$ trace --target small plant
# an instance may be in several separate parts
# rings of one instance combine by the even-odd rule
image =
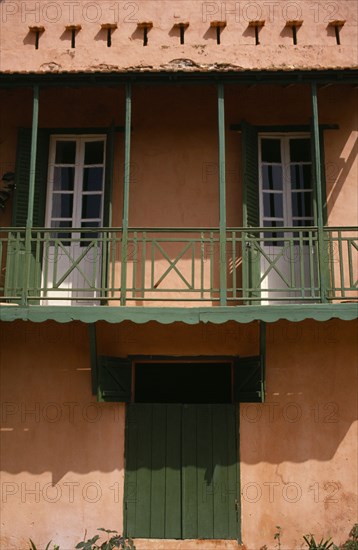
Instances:
[[[32,540],[30,539],[29,538],[30,544],[30,550],[38,550],[36,546]],[[55,543],[52,550],[60,550],[60,547],[57,545]],[[46,545],[45,550],[51,550],[50,547],[50,545],[52,541],[51,541]]]
[[[126,539],[122,536],[115,530],[109,530],[102,528],[97,529],[106,533],[107,533],[107,541],[103,542],[100,546],[97,543],[101,535],[96,535],[90,539],[86,541],[82,541],[77,544],[75,548],[83,550],[112,550],[116,549],[129,550],[136,550],[132,539]],[[86,532],[85,537],[86,539]]]
[[[281,548],[281,532],[282,530],[280,526],[276,526],[277,531],[274,535],[274,540],[277,540],[278,545],[278,549],[280,550]]]
[[[358,550],[358,523],[356,523],[351,530],[349,534],[349,539],[341,546],[341,550]]]
[[[303,537],[305,541],[308,546],[309,550],[327,550],[333,546],[333,542],[331,542],[332,539],[330,538],[326,540],[322,538],[320,542],[317,542],[312,534],[308,535],[306,535]]]

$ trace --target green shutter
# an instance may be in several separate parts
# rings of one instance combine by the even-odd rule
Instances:
[[[27,219],[29,177],[30,173],[31,141],[31,129],[20,128],[18,135],[17,153],[15,173],[15,182],[14,203],[12,217],[12,223],[13,227],[25,228]],[[20,296],[24,285],[23,275],[24,277],[25,231],[14,231],[9,236],[5,283],[5,295],[13,297]],[[39,129],[38,134],[35,183],[33,227],[43,227],[45,214],[49,142],[49,134],[47,130]],[[41,269],[42,247],[33,242],[30,268],[29,295],[38,295],[38,289],[41,283]]]
[[[115,402],[131,402],[132,363],[131,360],[113,357],[98,357],[98,401]]]
[[[264,376],[264,360],[262,356],[258,356],[237,358],[234,365],[234,400],[237,402],[263,402],[265,397],[264,392],[265,383]]]
[[[25,227],[27,218],[28,196],[28,192],[30,169],[31,145],[31,129],[20,128],[18,136],[17,156],[15,174],[15,183],[14,204],[12,221],[12,225],[18,227]],[[36,166],[34,204],[33,227],[43,227],[44,223],[46,198],[48,164],[49,142],[49,131],[44,129],[39,129],[38,133]]]
[[[259,197],[259,179],[258,156],[258,131],[256,127],[244,121],[241,122],[242,136],[242,174],[243,196],[243,228],[255,228],[260,226]],[[246,303],[250,303],[249,297],[259,297],[259,293],[254,291],[260,287],[260,255],[257,251],[254,238],[260,235],[254,231],[244,235],[242,244],[243,280],[244,297],[248,298]]]
[[[256,127],[251,125],[245,121],[241,121],[242,135],[242,168],[243,190],[243,227],[259,227],[260,223],[259,206],[259,181],[258,158],[258,132]]]

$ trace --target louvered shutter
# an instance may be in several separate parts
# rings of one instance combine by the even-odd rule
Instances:
[[[31,150],[31,129],[20,128],[18,133],[17,156],[16,161],[14,203],[12,217],[12,226],[22,228],[26,227],[27,216]],[[12,232],[9,236],[5,283],[5,290],[6,296],[13,297],[20,296],[24,283],[25,237],[24,229]],[[33,227],[40,227],[44,225],[47,180],[49,143],[49,134],[47,130],[40,129],[38,132],[34,198]],[[41,262],[42,252],[41,248],[36,248],[36,243],[33,243],[30,267],[29,295],[37,295],[41,280]]]
[[[259,199],[259,179],[258,156],[258,132],[256,127],[244,121],[241,122],[242,136],[242,174],[243,196],[243,224],[244,228],[257,228],[260,224]],[[259,233],[254,231],[244,233],[242,254],[243,268],[243,281],[244,297],[248,298],[247,303],[250,303],[250,298],[259,296],[259,292],[255,291],[260,286],[260,255],[255,244],[255,238],[259,237]]]
[[[263,402],[265,395],[265,380],[264,359],[260,354],[259,356],[236,358],[234,365],[234,400],[237,402]]]
[[[258,133],[256,127],[244,121],[241,122],[242,134],[242,159],[243,193],[243,223],[244,227],[257,227],[260,225],[259,204],[259,181],[258,158]]]
[[[131,360],[122,358],[110,357],[98,357],[98,401],[113,402],[131,402],[132,363]]]
[[[15,174],[15,183],[14,204],[12,221],[12,225],[16,227],[25,227],[27,218],[28,198],[30,169],[31,147],[31,129],[20,128],[18,136],[17,156]],[[39,129],[37,143],[34,203],[33,222],[33,227],[43,227],[44,224],[45,212],[48,164],[49,142],[49,130]]]

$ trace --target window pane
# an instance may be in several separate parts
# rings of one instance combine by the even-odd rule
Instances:
[[[262,173],[263,189],[272,190],[282,190],[283,186],[282,167],[278,166],[262,165]]]
[[[290,140],[290,156],[291,162],[311,162],[311,142],[309,138],[295,138]]]
[[[278,239],[284,239],[284,233],[276,231],[268,232],[270,231],[265,231],[263,234],[265,240],[264,245],[267,246],[275,246],[280,247],[284,246],[284,242]],[[265,220],[263,224],[264,227],[283,227],[283,221],[269,220]],[[276,239],[273,241],[269,240],[271,239]]]
[[[82,202],[82,219],[94,218],[96,219],[100,218],[101,204],[101,195],[84,195]]]
[[[73,202],[73,193],[66,194],[62,193],[57,193],[53,195],[52,212],[52,218],[72,218]]]
[[[312,218],[313,220],[312,196],[312,192],[292,192],[292,215],[295,219],[297,217]]]
[[[71,220],[52,220],[51,225],[52,228],[70,228],[71,226]]]
[[[280,193],[263,193],[264,211],[264,218],[283,218],[283,195]]]
[[[57,141],[56,145],[56,149],[55,164],[75,164],[76,148],[76,141]]]
[[[281,139],[261,139],[262,162],[274,162],[281,163]]]
[[[311,165],[300,165],[292,164],[290,167],[291,181],[292,189],[312,189],[312,182],[311,175],[312,171],[311,169]]]
[[[66,190],[73,191],[74,187],[74,175],[75,169],[71,167],[54,167],[54,175],[53,190]]]
[[[298,227],[306,227],[314,225],[314,224],[312,219],[303,219],[299,220],[293,220],[293,226]],[[311,235],[313,242],[315,237],[315,233],[311,234],[310,232],[305,232],[303,233],[302,234],[303,244],[308,244],[310,235]],[[301,238],[298,232],[294,232],[293,236],[297,239]]]
[[[82,247],[87,246],[90,244],[91,240],[99,238],[101,234],[99,232],[93,231],[89,231],[91,232],[85,232],[81,233],[81,239],[80,246]],[[81,225],[82,228],[91,228],[98,227],[100,226],[99,222],[82,222]],[[85,239],[90,239],[88,240],[83,240]]]
[[[55,231],[57,232],[51,232],[51,239],[60,239],[63,245],[65,246],[69,246],[71,242],[63,242],[63,241],[71,238],[71,233],[63,232],[59,232]],[[71,221],[60,221],[56,220],[51,222],[51,227],[54,228],[67,228],[71,227]],[[51,242],[52,246],[54,245],[53,241],[52,243]]]
[[[103,184],[103,168],[99,167],[92,168],[84,168],[83,185],[83,191],[101,191]]]
[[[104,146],[104,141],[92,141],[85,143],[85,165],[103,164]]]
[[[302,219],[300,220],[293,220],[293,226],[298,227],[306,227],[314,225],[312,219]]]

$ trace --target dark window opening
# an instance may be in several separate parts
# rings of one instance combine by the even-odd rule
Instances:
[[[39,37],[40,35],[39,31],[36,31],[35,36],[35,49],[38,49],[39,47]]]
[[[232,364],[228,362],[214,363],[207,362],[199,363],[194,362],[166,363],[135,363],[135,394],[134,401],[138,403],[176,403],[187,404],[232,403]]]

